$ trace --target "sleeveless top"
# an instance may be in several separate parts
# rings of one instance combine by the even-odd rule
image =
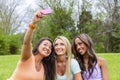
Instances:
[[[27,61],[23,62],[19,61],[15,70],[12,75],[8,80],[44,80],[44,67],[42,64],[40,71],[37,71],[35,67],[35,60],[33,56],[31,56]]]
[[[102,74],[101,69],[97,63],[94,69],[92,74],[89,79],[88,79],[89,75],[89,74],[88,70],[84,71],[82,75],[83,76],[83,80],[97,80],[102,80]]]
[[[74,80],[74,74],[81,72],[81,70],[78,63],[76,59],[71,59],[71,63],[70,67],[71,71],[70,76],[70,80]],[[65,74],[63,75],[62,76],[57,74],[57,79],[55,80],[66,80],[67,79]]]

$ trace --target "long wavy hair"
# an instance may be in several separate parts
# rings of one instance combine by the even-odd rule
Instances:
[[[89,75],[87,79],[89,79],[90,78],[92,74],[96,64],[97,64],[97,55],[96,57],[94,49],[93,46],[94,48],[92,40],[87,34],[81,34],[77,36],[76,36],[73,41],[72,47],[72,51],[74,55],[74,56],[78,62],[82,71],[82,75],[84,71],[86,71],[85,65],[84,64],[83,55],[80,54],[77,50],[75,43],[75,39],[78,38],[84,43],[87,47],[88,48],[86,54],[87,52],[88,58],[88,69]],[[83,78],[83,80],[84,80],[84,79]]]
[[[67,80],[70,80],[70,67],[72,54],[71,47],[71,45],[69,41],[66,37],[62,36],[57,36],[54,41],[53,44],[54,45],[57,39],[61,39],[64,43],[67,51],[66,50],[66,54],[67,58],[66,56],[67,60],[66,69],[66,74],[65,72]],[[56,61],[55,61],[56,63],[58,62]],[[57,70],[57,65],[56,68]],[[57,71],[56,74],[57,76]],[[56,56],[57,58],[57,55]]]
[[[45,77],[44,75],[45,80],[55,80],[55,71],[56,73],[55,68],[55,63],[54,52],[53,54],[54,50],[53,52],[54,48],[53,50],[53,44],[52,46],[51,52],[52,50],[51,54],[47,57],[46,57],[42,60],[45,71]],[[33,49],[33,51],[32,51],[34,55],[37,55],[38,53],[38,48],[40,44],[41,46],[41,43],[45,40],[47,40],[51,42],[52,45],[53,43],[52,40],[46,37],[43,37],[43,39],[42,37]]]

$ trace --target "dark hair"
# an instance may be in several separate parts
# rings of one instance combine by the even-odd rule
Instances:
[[[88,47],[87,51],[88,57],[89,58],[88,61],[88,71],[89,73],[88,80],[92,74],[94,69],[97,62],[97,58],[95,54],[95,51],[94,51],[92,39],[86,34],[81,34],[77,36],[76,36],[73,41],[72,47],[72,51],[74,55],[74,56],[78,62],[82,71],[82,75],[83,73],[86,69],[84,63],[83,56],[76,50],[75,39],[78,38]],[[84,80],[84,79],[83,78],[83,80]]]
[[[42,60],[45,71],[45,80],[55,80],[55,71],[56,73],[55,69],[55,65],[54,52],[53,54],[54,50],[53,52],[54,48],[53,50],[53,44],[52,40],[46,37],[44,37],[40,39],[38,43],[34,48],[33,50],[33,54],[36,55],[38,54],[38,48],[41,43],[45,40],[47,40],[51,42],[52,43],[52,47],[51,51],[52,51],[50,55],[47,57],[46,57]]]

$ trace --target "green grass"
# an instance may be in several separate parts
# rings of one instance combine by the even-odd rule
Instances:
[[[5,80],[10,77],[15,68],[19,58],[19,55],[8,55],[4,56],[0,56],[0,80]]]
[[[5,80],[10,77],[13,72],[20,57],[19,55],[8,55],[4,56],[0,56],[0,80]],[[97,54],[100,56],[106,59],[108,66],[109,73],[110,79],[111,80],[120,80],[120,64],[119,66],[120,62],[120,52],[119,54],[109,53],[111,54],[105,53],[107,54]]]
[[[108,54],[100,54],[98,55],[106,59],[108,66],[109,73],[110,79],[111,80],[120,80],[120,53],[118,53],[114,54],[116,53],[110,54],[106,53]]]

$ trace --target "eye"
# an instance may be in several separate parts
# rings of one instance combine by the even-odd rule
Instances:
[[[45,46],[47,46],[47,44],[42,44]]]
[[[52,46],[49,46],[50,49],[52,49]]]
[[[49,49],[52,49],[52,45],[44,44],[43,44],[45,47],[49,47]]]
[[[54,47],[58,46],[58,44],[54,44]]]
[[[80,46],[84,43],[81,42],[79,42],[75,44],[76,47]]]
[[[60,43],[60,45],[64,46],[64,43]]]
[[[81,45],[82,43],[83,42],[79,42],[78,45]]]

